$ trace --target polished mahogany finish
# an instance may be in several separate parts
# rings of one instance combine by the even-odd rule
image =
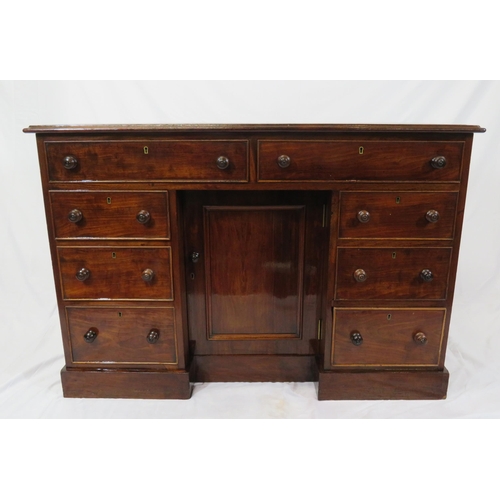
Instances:
[[[452,142],[386,141],[360,140],[354,141],[304,141],[300,140],[278,141],[259,141],[259,179],[263,181],[281,181],[288,180],[297,181],[368,180],[395,181],[399,180],[432,182],[445,181],[459,181],[464,143],[460,141]],[[447,156],[446,168],[436,168],[436,164],[443,164],[434,157],[440,153]],[[291,159],[286,169],[281,168],[279,160],[284,154]]]
[[[105,367],[120,365],[175,365],[177,361],[174,316],[176,310],[172,307],[82,307],[67,306],[66,311],[70,340],[72,361],[71,366],[82,366],[89,365]]]
[[[228,182],[246,182],[248,174],[248,142],[244,140],[222,141],[179,141],[148,139],[141,141],[128,140],[124,141],[49,141],[45,144],[50,180],[71,182],[84,180],[91,181],[111,181],[115,182],[153,180],[170,180]],[[71,167],[66,167],[67,158],[72,158]]]
[[[173,294],[171,260],[171,247],[142,248],[130,247],[66,247],[57,248],[61,278],[63,299],[72,300],[88,299],[92,300],[109,299],[162,300],[173,300]]]
[[[37,126],[24,130],[36,134],[66,363],[61,375],[65,397],[190,398],[192,382],[270,381],[318,381],[318,399],[438,399],[446,396],[449,374],[444,366],[473,137],[485,129],[467,125],[141,125]]]
[[[432,309],[402,309],[398,308],[388,309],[369,308],[365,309],[349,308],[335,308],[334,313],[334,347],[332,353],[332,362],[335,366],[366,368],[372,366],[383,367],[407,367],[438,366],[439,358],[443,337],[445,314],[445,309],[440,308]],[[423,336],[429,342],[415,342]],[[353,335],[357,338],[362,336],[360,343],[355,343]]]
[[[458,192],[411,192],[343,191],[340,196],[340,217],[339,238],[357,239],[362,238],[373,239],[380,238],[382,234],[384,239],[452,239],[455,225],[455,216],[458,197]]]
[[[152,191],[147,192],[93,191],[82,192],[64,191],[50,191],[50,198],[56,237],[60,239],[152,239],[170,239],[170,232],[168,202],[168,193]]]

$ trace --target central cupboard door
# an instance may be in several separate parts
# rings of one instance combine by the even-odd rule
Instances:
[[[317,338],[322,306],[320,302],[322,288],[324,284],[324,266],[328,242],[326,237],[330,194],[323,192],[183,192],[183,206],[189,339],[195,342],[194,355],[239,354],[313,354],[310,341]]]

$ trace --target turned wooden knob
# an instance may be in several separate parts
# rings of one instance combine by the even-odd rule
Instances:
[[[423,269],[420,273],[420,275],[421,279],[425,282],[431,282],[433,279],[433,273],[428,269]]]
[[[432,158],[430,161],[430,163],[433,168],[440,169],[444,168],[446,166],[447,162],[446,158],[443,156],[439,156]]]
[[[92,343],[96,338],[98,334],[97,330],[93,328],[91,328],[83,335],[85,342],[90,343]]]
[[[147,341],[148,343],[153,344],[157,342],[160,334],[158,329],[152,328],[154,329],[151,329],[147,336]]]
[[[142,279],[146,282],[150,282],[153,280],[154,276],[154,271],[150,269],[145,269],[142,273]]]
[[[90,270],[86,268],[82,268],[76,273],[76,277],[79,281],[83,281],[82,282],[86,280],[90,277]]]
[[[76,168],[78,164],[78,160],[73,156],[65,156],[63,160],[63,167],[69,170]]]
[[[216,163],[218,168],[222,170],[226,169],[228,168],[230,163],[228,158],[224,156],[220,156],[217,160]]]
[[[68,215],[68,220],[73,223],[76,223],[82,220],[83,216],[82,212],[81,211],[77,209],[74,209],[70,211]]]
[[[426,344],[428,340],[426,336],[423,332],[419,332],[415,334],[413,338],[416,343],[420,345],[424,345]]]
[[[354,273],[353,275],[355,280],[358,282],[363,282],[367,279],[367,275],[366,272],[362,269],[357,269]]]
[[[362,335],[358,332],[352,332],[350,335],[351,342],[356,346],[360,346],[363,342],[363,340]]]
[[[291,160],[289,156],[285,155],[282,155],[278,157],[277,162],[280,168],[286,168],[290,166],[291,162]]]
[[[357,214],[357,218],[359,222],[364,223],[365,223],[369,222],[370,218],[370,213],[366,210],[360,210]]]
[[[440,216],[438,211],[434,210],[428,210],[426,214],[426,220],[431,223],[435,223],[439,220]]]
[[[142,210],[138,212],[136,216],[136,220],[141,224],[146,224],[150,221],[151,217],[149,212],[146,210]]]

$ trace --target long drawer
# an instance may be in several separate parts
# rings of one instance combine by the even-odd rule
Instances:
[[[463,142],[419,141],[371,141],[357,140],[335,141],[259,141],[258,151],[259,181],[297,181],[358,180],[431,182],[460,181],[463,150]]]
[[[74,363],[125,364],[177,364],[177,351],[175,333],[175,311],[173,307],[122,308],[118,307],[100,307],[90,308],[66,307],[66,313],[71,349],[71,357]]]
[[[114,182],[164,180],[183,181],[244,182],[248,181],[248,141],[244,140],[177,141],[167,140],[123,140],[119,141],[48,141],[45,145],[50,181],[110,181]]]
[[[51,191],[50,197],[56,238],[61,239],[170,239],[170,229],[167,192],[135,192],[113,191],[93,191],[89,192],[73,191]]]
[[[437,366],[440,358],[446,313],[446,309],[402,309],[396,308],[370,309],[334,308],[333,331],[332,364],[338,366],[364,367],[375,366]]]
[[[455,215],[458,193],[452,192],[351,192],[340,192],[340,214],[339,237],[343,238],[426,239],[453,239]]]
[[[356,300],[379,299],[389,300],[400,299],[417,299],[442,300],[446,299],[451,255],[452,248],[346,248],[339,247],[337,251],[337,270],[336,291],[335,295],[337,300]]]
[[[92,300],[121,299],[150,300],[173,300],[173,291],[170,247],[87,247],[57,247],[60,268],[63,298],[67,300],[76,300],[81,299]]]

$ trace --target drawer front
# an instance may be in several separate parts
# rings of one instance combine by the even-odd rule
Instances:
[[[142,141],[45,142],[50,181],[126,181],[159,180],[229,182],[246,182],[248,178],[248,141],[158,141],[146,140]],[[227,166],[223,162],[218,167],[218,161],[220,157],[227,158],[229,162]],[[64,167],[66,157],[71,157],[66,163],[69,168]]]
[[[101,300],[112,299],[158,300],[173,300],[173,293],[171,263],[171,247],[163,247],[134,248],[128,247],[58,247],[58,254],[62,284],[63,298],[68,300],[89,299]]]
[[[344,309],[340,308],[334,310],[333,330],[332,364],[348,366],[438,366],[442,344],[446,309]]]
[[[170,233],[168,203],[168,194],[164,192],[106,192],[102,191],[86,192],[52,191],[50,196],[56,239],[125,239],[129,238],[138,239],[170,239]]]
[[[459,181],[461,168],[463,147],[463,142],[417,141],[360,141],[259,141],[259,179],[264,181],[347,180],[421,181],[426,182]],[[434,168],[430,162],[437,157],[445,157],[446,165],[441,168]],[[291,160],[288,166],[280,167],[277,160],[282,156],[287,156]]]
[[[449,270],[451,255],[451,248],[338,248],[337,255],[337,276],[336,299],[342,300],[393,299],[417,299],[446,300]]]
[[[132,364],[177,364],[177,355],[175,333],[175,308],[79,308],[67,307],[66,311],[72,358],[75,363]]]
[[[340,196],[340,215],[339,238],[396,238],[406,239],[410,238],[421,239],[452,239],[454,234],[454,224],[458,193],[448,192],[434,192],[430,193],[414,192],[342,192]]]

